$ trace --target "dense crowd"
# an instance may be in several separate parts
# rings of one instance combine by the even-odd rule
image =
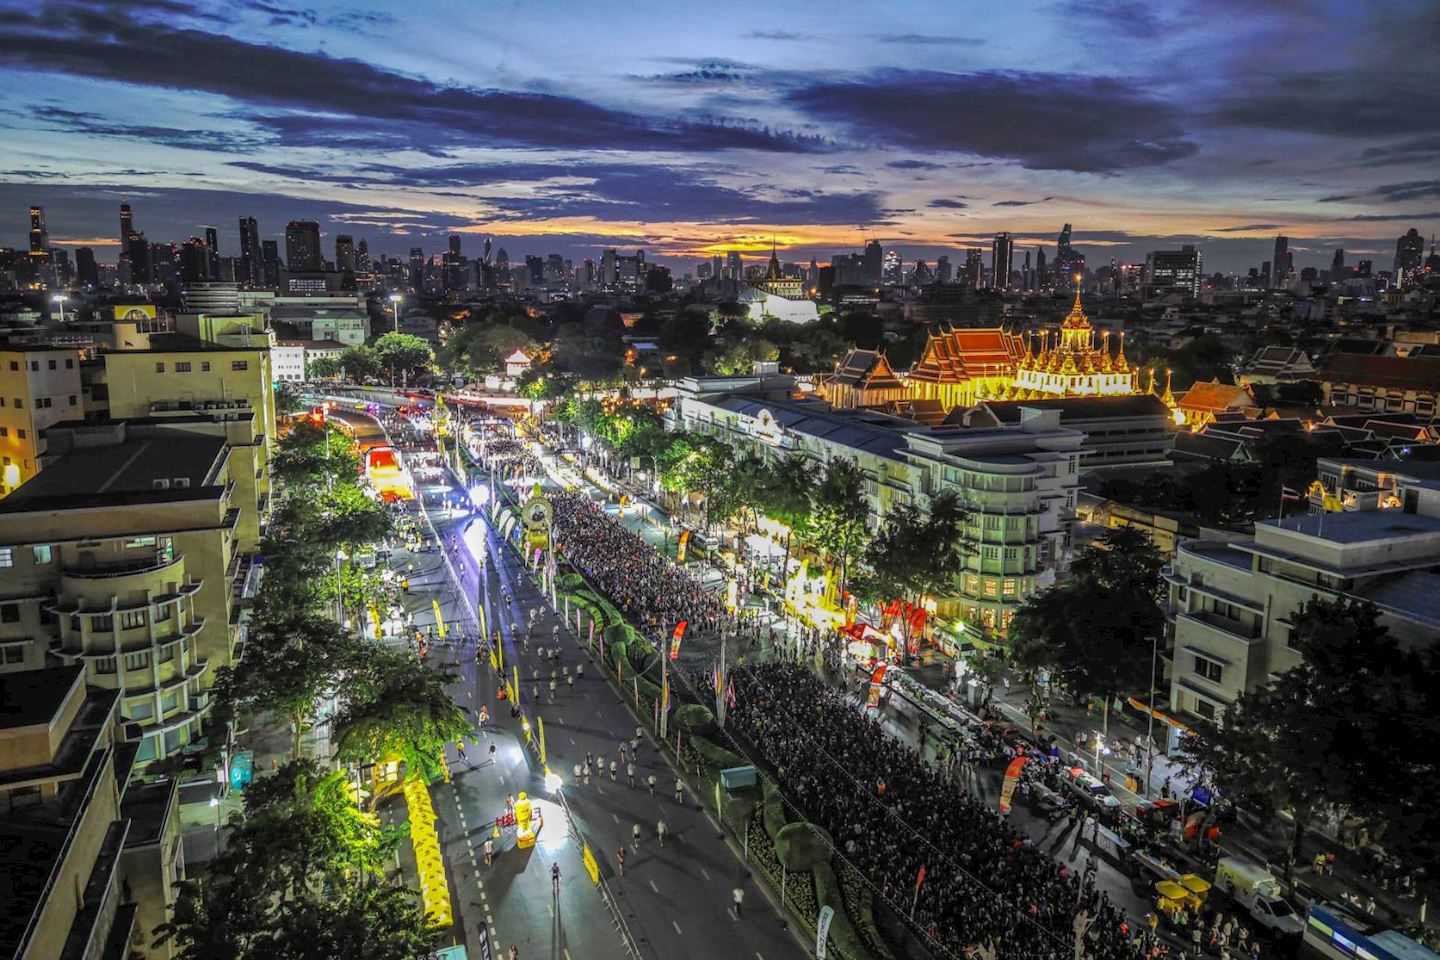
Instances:
[[[1140,938],[1131,938],[1122,912],[1094,887],[1092,874],[1077,875],[1034,847],[1027,837],[922,758],[919,752],[884,733],[878,721],[804,668],[785,662],[746,667],[737,673],[737,705],[731,714],[734,730],[754,747],[776,774],[785,794],[796,802],[808,819],[828,829],[838,849],[894,903],[908,909],[922,865],[926,872],[915,903],[914,922],[942,945],[958,954],[968,944],[992,944],[1000,957],[1061,958],[1071,954],[1077,910],[1084,909],[1091,921],[1085,951],[1088,958],[1135,960],[1151,947]]]
[[[690,631],[716,631],[728,617],[722,598],[704,589],[697,580],[652,549],[643,539],[601,512],[596,504],[576,494],[564,493],[551,498],[553,531],[562,556],[578,570],[624,613],[630,622],[649,631],[669,631],[680,619],[688,619]]]

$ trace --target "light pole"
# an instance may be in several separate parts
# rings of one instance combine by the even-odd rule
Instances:
[[[345,609],[343,603],[342,566],[345,555],[344,550],[337,550],[335,557],[337,600],[337,619],[343,631],[345,628]]]
[[[220,801],[218,797],[212,796],[209,800],[209,805],[215,812],[215,821],[213,834],[215,858],[218,859],[219,855],[219,841],[218,834],[220,827],[220,822],[221,816],[220,809]]]
[[[65,311],[65,303],[68,299],[68,295],[61,293],[57,293],[50,298],[59,306],[60,322],[62,325],[66,322]]]
[[[1146,744],[1146,763],[1144,775],[1144,795],[1147,800],[1151,797],[1151,783],[1153,771],[1153,730],[1155,715],[1155,676],[1158,657],[1158,634],[1152,637],[1152,661],[1150,675],[1150,688],[1149,693]]]
[[[392,309],[393,331],[398,333],[398,305],[404,299],[401,294],[396,293],[389,295],[389,299]]]

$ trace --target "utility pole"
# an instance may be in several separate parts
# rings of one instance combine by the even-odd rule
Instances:
[[[1152,637],[1152,661],[1150,675],[1150,684],[1148,706],[1145,779],[1143,791],[1145,798],[1149,799],[1152,793],[1151,785],[1153,766],[1153,731],[1155,715],[1155,676],[1158,657],[1158,634]]]

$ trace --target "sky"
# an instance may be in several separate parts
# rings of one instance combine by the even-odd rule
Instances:
[[[29,204],[43,204],[54,243],[92,246],[102,262],[118,253],[118,203],[127,198],[150,240],[180,241],[217,226],[222,254],[238,255],[238,217],[257,216],[263,237],[281,237],[288,219],[319,219],[329,254],[336,234],[368,239],[372,253],[439,252],[454,233],[474,255],[488,236],[509,253],[597,257],[602,247],[647,248],[648,257],[684,270],[711,253],[733,249],[820,262],[876,239],[907,258],[952,256],[1008,229],[1022,251],[1043,243],[1049,255],[1064,222],[1091,263],[1142,261],[1145,251],[1198,243],[1210,270],[1240,272],[1269,258],[1277,232],[1289,235],[1297,265],[1328,266],[1336,246],[1388,269],[1398,234],[1440,232],[1440,3],[1398,0],[1042,0],[855,3],[839,0],[583,3],[566,0],[410,0],[406,4],[278,0],[0,0],[0,245],[24,245]]]

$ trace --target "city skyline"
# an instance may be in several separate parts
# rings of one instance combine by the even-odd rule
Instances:
[[[902,17],[800,4],[774,15],[707,16],[643,4],[599,23],[563,2],[527,17],[483,11],[466,21],[426,3],[408,9],[402,33],[392,12],[255,0],[237,7],[167,1],[137,9],[109,0],[47,3],[0,17],[0,62],[11,155],[0,184],[0,244],[23,246],[27,206],[45,206],[52,244],[93,247],[102,262],[119,254],[115,215],[123,197],[150,238],[179,241],[217,226],[222,253],[239,254],[238,217],[256,216],[264,238],[280,237],[288,220],[319,220],[327,252],[340,232],[368,239],[373,253],[439,252],[450,234],[579,259],[609,246],[647,248],[658,261],[681,265],[724,249],[767,253],[773,237],[791,261],[857,250],[872,238],[912,259],[986,245],[997,231],[1012,233],[1017,251],[1053,244],[1063,222],[1094,264],[1141,261],[1149,249],[1202,244],[1208,269],[1238,273],[1269,258],[1275,234],[1289,235],[1296,266],[1327,266],[1334,249],[1388,263],[1397,236],[1413,226],[1428,238],[1440,225],[1440,183],[1427,163],[1440,139],[1436,20],[1423,3],[1299,4],[1247,12],[1243,36],[1215,4],[1055,3],[1022,5],[1001,18],[913,2]],[[929,32],[893,32],[900,21],[936,25]]]

